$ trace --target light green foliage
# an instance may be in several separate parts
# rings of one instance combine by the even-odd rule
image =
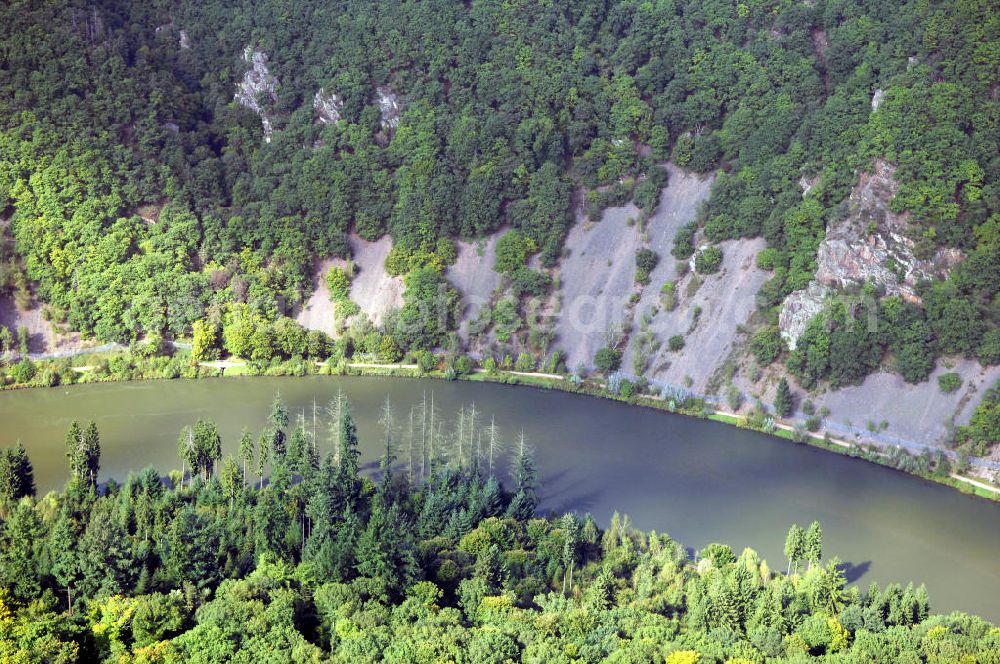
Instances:
[[[672,311],[676,308],[677,302],[676,284],[673,282],[666,282],[661,286],[660,293],[660,301],[661,305],[665,311]]]
[[[697,273],[703,275],[714,274],[720,269],[723,258],[723,253],[720,247],[710,245],[698,251],[695,255],[695,261],[694,266]]]
[[[1000,383],[985,391],[982,400],[973,412],[969,424],[958,428],[957,439],[961,444],[965,445],[972,454],[979,456],[986,454],[995,447],[1000,439]]]
[[[945,393],[949,393],[957,391],[962,385],[962,379],[959,373],[949,372],[938,375],[938,384],[941,391]]]
[[[328,271],[325,277],[326,283],[329,290],[331,300],[338,302],[350,299],[350,295],[351,275],[347,269],[333,265]]]
[[[503,273],[513,273],[520,268],[526,265],[528,256],[538,250],[532,238],[519,231],[513,230],[506,233],[498,240],[496,248],[496,261],[494,267],[496,271]]]
[[[409,273],[405,279],[404,305],[399,312],[392,334],[398,344],[407,349],[431,349],[443,343],[449,331],[454,329],[462,308],[461,298],[456,289],[450,285],[441,273],[430,267],[424,267]]]
[[[750,342],[750,349],[759,364],[763,366],[769,365],[775,361],[784,350],[784,342],[782,338],[778,327],[769,325],[762,328],[755,333]]]
[[[537,364],[535,357],[529,353],[520,353],[515,364],[515,370],[523,372],[531,372],[535,371]]]
[[[455,238],[482,238],[505,226],[531,242],[543,266],[555,266],[574,216],[573,193],[578,182],[587,190],[586,214],[596,222],[603,207],[635,201],[645,217],[655,211],[667,154],[679,168],[718,173],[705,211],[677,234],[674,256],[690,258],[699,224],[709,241],[760,236],[768,242],[757,263],[774,274],[759,294],[766,310],[813,279],[817,247],[827,226],[843,217],[850,188],[880,160],[896,165],[894,211],[908,213],[917,256],[928,259],[941,247],[959,248],[967,256],[946,281],[922,290],[928,335],[911,327],[891,340],[895,368],[909,381],[923,380],[939,353],[959,353],[991,364],[999,358],[994,300],[1000,283],[996,96],[997,28],[989,2],[801,4],[707,3],[693,11],[684,3],[484,3],[341,2],[336,8],[309,4],[296,14],[276,5],[178,1],[168,22],[131,0],[83,17],[46,4],[5,3],[0,10],[0,37],[9,51],[0,88],[0,204],[6,233],[0,245],[0,292],[24,305],[37,296],[56,322],[90,337],[125,343],[157,334],[168,340],[186,335],[214,309],[248,305],[268,324],[307,295],[316,259],[349,258],[349,231],[370,242],[391,233],[390,275],[442,270],[456,259]],[[265,50],[278,90],[260,99],[274,132],[264,141],[259,117],[231,100],[244,71],[239,52],[248,43]],[[239,355],[267,363],[287,351],[263,328]],[[398,126],[382,128],[372,88],[385,85],[401,100]],[[338,124],[318,123],[311,101],[320,86],[343,101]],[[415,336],[388,329],[403,349],[442,340],[442,331],[423,328]],[[498,270],[513,274],[525,266],[523,246],[498,260]],[[537,295],[544,284],[522,272],[518,292]],[[193,43],[191,50],[178,48],[181,25]],[[878,110],[872,111],[872,90],[884,91]],[[338,315],[353,316],[357,309],[345,300]],[[372,57],[371,43],[394,45]]]
[[[494,324],[494,332],[498,341],[505,342],[509,342],[515,333],[521,329],[523,322],[519,315],[516,301],[508,297],[499,300],[493,310],[492,317]]]
[[[540,489],[533,453],[522,437],[513,444],[510,492],[485,475],[486,456],[476,466],[447,448],[418,466],[410,480],[392,474],[376,486],[359,475],[360,442],[347,403],[336,399],[322,428],[331,432],[326,460],[309,459],[306,433],[295,427],[286,453],[273,455],[269,485],[244,487],[234,458],[223,462],[222,480],[165,486],[154,468],[132,475],[112,491],[89,490],[84,498],[75,484],[38,502],[30,494],[6,509],[0,535],[0,656],[16,661],[76,661],[85,653],[108,661],[239,662],[465,661],[498,664],[522,660],[569,662],[592,646],[595,632],[615,635],[602,646],[603,660],[696,663],[707,655],[719,661],[818,661],[838,652],[853,661],[919,661],[937,661],[939,654],[971,661],[999,646],[995,627],[962,613],[931,617],[924,587],[849,588],[838,559],[825,564],[821,524],[791,528],[785,547],[790,577],[770,570],[755,551],[711,543],[695,555],[665,534],[640,532],[616,513],[603,533],[592,519],[571,514],[534,518]],[[277,397],[267,419],[277,431],[290,426],[288,414]],[[621,380],[619,396],[633,397],[635,385]],[[212,423],[198,422],[191,434],[211,433]],[[67,439],[88,436],[74,425]]]

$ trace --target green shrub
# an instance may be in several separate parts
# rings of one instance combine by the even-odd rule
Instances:
[[[437,357],[431,352],[427,350],[423,350],[416,353],[416,362],[420,371],[424,373],[428,373],[436,369],[439,363]]]
[[[34,363],[26,357],[11,367],[9,372],[16,384],[27,384],[34,378],[36,371]]]
[[[687,224],[677,231],[673,241],[673,247],[670,253],[676,258],[682,260],[689,258],[694,252],[695,248],[694,243],[694,237],[698,227],[697,222],[694,221]]]
[[[475,367],[474,359],[466,355],[461,355],[455,359],[454,366],[455,371],[460,375],[467,375],[472,373]]]
[[[618,350],[607,347],[603,347],[597,351],[594,359],[595,367],[600,371],[607,373],[613,372],[619,368],[621,361],[621,354]]]
[[[1000,328],[995,328],[986,332],[983,336],[977,352],[978,359],[982,365],[987,366],[1000,364]]]
[[[782,338],[778,327],[769,325],[762,328],[756,332],[751,340],[750,347],[751,351],[759,364],[766,366],[774,362],[780,355],[784,348],[784,342]]]
[[[759,252],[756,257],[756,264],[758,268],[770,271],[775,269],[780,253],[778,250],[772,247],[768,247]]]
[[[531,295],[537,297],[541,297],[547,294],[551,286],[551,279],[548,274],[530,269],[526,267],[521,267],[513,272],[511,286],[514,296],[519,299],[525,295]]]
[[[645,247],[638,250],[635,257],[636,269],[635,281],[640,284],[644,284],[648,283],[650,274],[659,262],[659,255],[654,251]]]
[[[710,245],[699,251],[695,256],[695,270],[700,274],[714,274],[720,269],[723,258],[723,253],[721,249],[714,245]]]
[[[624,379],[619,383],[618,390],[618,395],[626,399],[630,399],[635,395],[636,387],[630,380]]]
[[[496,249],[495,270],[502,273],[512,273],[526,264],[528,256],[536,251],[537,247],[533,239],[518,230],[513,230],[504,234],[497,243]]]
[[[672,352],[677,352],[683,349],[685,345],[685,338],[681,335],[672,335],[668,340],[668,349]]]
[[[944,373],[938,376],[938,384],[941,391],[945,393],[950,393],[954,392],[960,388],[962,384],[962,378],[958,373],[952,372]]]
[[[675,309],[677,304],[676,289],[676,284],[673,282],[665,282],[660,289],[660,301],[661,305],[665,311],[671,311]]]
[[[519,353],[515,366],[515,370],[522,372],[533,372],[536,368],[536,361],[533,355],[529,353]]]
[[[326,275],[326,282],[329,292],[331,301],[337,302],[349,300],[349,295],[352,275],[347,269],[333,265],[328,271]]]

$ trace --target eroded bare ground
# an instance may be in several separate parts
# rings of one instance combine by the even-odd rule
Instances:
[[[880,372],[869,375],[861,385],[847,387],[820,395],[813,401],[830,409],[829,423],[832,430],[852,428],[865,437],[869,434],[869,423],[874,424],[878,435],[887,440],[896,438],[924,445],[940,445],[947,434],[949,420],[959,424],[966,424],[985,390],[993,386],[1000,377],[1000,367],[981,368],[975,360],[940,361],[928,381],[914,385],[906,383],[898,374]],[[943,393],[938,386],[937,376],[954,371],[964,378],[962,388],[950,394]],[[880,425],[884,421],[887,425],[883,430]]]
[[[639,210],[632,205],[608,209],[598,224],[584,224],[580,214],[566,241],[567,254],[558,269],[560,313],[556,324],[557,346],[567,354],[567,367],[574,369],[580,364],[592,368],[594,353],[605,344],[609,329],[626,322],[626,306],[635,289],[635,252],[642,246],[648,246],[659,254],[660,262],[655,270],[638,306],[654,301],[661,284],[673,275],[674,261],[670,253],[677,230],[695,217],[700,206],[708,197],[713,177],[690,174],[668,163],[669,178],[668,185],[661,194],[660,206],[647,223],[645,233],[628,220],[639,220]]]
[[[313,275],[313,290],[312,294],[297,313],[295,319],[299,324],[308,329],[322,331],[332,335],[336,332],[334,305],[330,298],[329,290],[327,286],[325,276],[331,267],[344,265],[346,261],[334,258],[319,261]]]
[[[392,246],[391,237],[387,235],[372,243],[352,235],[350,239],[352,255],[357,271],[351,286],[350,297],[375,324],[381,323],[384,317],[389,311],[402,307],[403,303],[402,295],[405,288],[401,277],[392,277],[386,272],[384,262]]]
[[[36,355],[69,354],[95,344],[92,341],[83,341],[78,333],[61,333],[43,317],[41,305],[35,301],[29,309],[18,308],[12,297],[0,297],[0,323],[16,334],[17,328],[22,327],[27,329],[29,337],[29,353]]]
[[[449,282],[458,289],[462,295],[465,306],[459,331],[459,336],[463,343],[468,343],[468,332],[469,322],[476,318],[482,308],[490,305],[492,297],[500,283],[500,275],[494,270],[496,251],[496,244],[499,238],[507,229],[502,228],[495,233],[483,239],[470,242],[461,241],[456,242],[457,256],[455,263],[447,268],[445,275]]]
[[[641,212],[633,205],[607,209],[600,223],[588,224],[579,216],[566,241],[566,254],[558,269],[560,312],[556,322],[556,345],[566,353],[566,364],[572,369],[581,364],[591,367],[595,352],[605,344],[610,327],[623,324],[628,299],[634,291],[635,253],[643,244],[641,233],[636,223]]]
[[[643,333],[641,322],[644,314],[656,311],[648,325],[648,330],[659,342],[659,349],[645,364],[644,375],[662,384],[687,387],[697,393],[714,392],[713,377],[730,355],[741,338],[741,327],[747,325],[756,308],[755,301],[756,294],[769,275],[755,265],[756,254],[767,245],[762,238],[727,241],[719,245],[725,255],[719,273],[701,276],[690,272],[677,282],[676,291],[678,303],[673,311],[666,311],[659,307],[660,283],[654,280],[644,294],[636,319],[629,350],[624,359],[623,368],[630,374],[635,374],[634,359],[638,351],[636,345]],[[668,345],[669,337],[680,334],[684,339],[684,348],[678,352],[670,352]],[[676,279],[675,273],[664,275],[663,281]]]
[[[385,270],[384,263],[392,245],[391,237],[387,235],[376,241],[370,242],[352,234],[349,239],[355,271],[350,290],[350,297],[375,324],[381,323],[387,313],[402,306],[404,286],[402,278],[390,276]],[[295,317],[307,329],[318,329],[331,333],[335,332],[334,319],[334,306],[330,300],[324,277],[329,268],[334,265],[344,265],[345,261],[337,259],[328,259],[318,262],[313,278],[314,291]]]

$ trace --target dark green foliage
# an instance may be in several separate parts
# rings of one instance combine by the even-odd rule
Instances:
[[[710,245],[698,251],[695,255],[695,261],[694,266],[696,271],[700,274],[704,275],[717,273],[720,268],[723,258],[723,253],[720,247]]]
[[[441,273],[430,267],[424,267],[409,273],[405,279],[404,306],[400,310],[393,329],[393,337],[407,349],[431,350],[444,343],[449,331],[455,328],[461,312],[461,297],[456,289],[450,285]]]
[[[595,367],[601,372],[608,373],[615,371],[619,368],[622,359],[621,352],[615,349],[607,347],[603,347],[596,352],[594,360]]]
[[[994,328],[985,333],[977,353],[978,361],[985,366],[1000,364],[1000,328]]]
[[[952,372],[944,373],[938,376],[938,384],[941,391],[945,393],[949,393],[957,391],[962,385],[962,378],[958,373]]]
[[[775,361],[784,350],[784,342],[782,338],[778,327],[769,325],[762,328],[755,333],[750,342],[750,349],[759,364],[763,366],[769,365]]]
[[[13,448],[6,448],[0,451],[0,504],[18,500],[24,496],[35,496],[35,488],[33,467],[22,444],[18,442]]]
[[[668,340],[668,349],[672,352],[678,352],[684,348],[685,342],[683,335],[672,335]]]
[[[795,350],[790,355],[787,366],[803,386],[809,389],[822,380],[829,380],[834,387],[860,382],[878,364],[883,352],[877,331],[879,327],[863,307],[857,307],[852,314],[842,301],[829,306],[826,311],[811,320],[797,342]]]
[[[673,246],[671,253],[674,257],[680,260],[684,260],[688,258],[693,254],[695,249],[694,242],[694,238],[698,227],[697,222],[692,222],[682,227],[677,233],[673,240]]]
[[[649,275],[659,262],[659,257],[656,252],[648,248],[643,247],[638,250],[635,257],[636,269],[635,282],[646,285],[649,281]]]
[[[774,400],[774,408],[776,413],[782,417],[787,417],[791,415],[794,409],[794,404],[789,385],[786,379],[783,377],[779,380]]]
[[[668,179],[666,170],[658,167],[654,167],[647,172],[647,176],[635,187],[634,199],[635,203],[645,214],[649,215],[654,213],[659,205],[661,192],[663,188],[667,186]]]
[[[542,297],[548,293],[552,283],[551,277],[547,273],[535,271],[525,267],[521,267],[513,272],[511,286],[514,297],[519,299],[525,296]]]
[[[646,217],[655,210],[667,172],[657,163],[670,154],[676,165],[699,172],[719,172],[700,223],[709,242],[762,235],[769,244],[759,263],[775,273],[759,295],[770,308],[814,277],[816,249],[827,225],[842,215],[849,190],[877,158],[897,165],[895,211],[909,213],[918,256],[929,257],[940,247],[959,248],[967,257],[947,281],[923,289],[930,339],[896,343],[894,366],[910,381],[922,380],[939,352],[997,360],[995,297],[1000,279],[995,27],[991,3],[771,3],[544,3],[352,2],[295,7],[257,0],[244,5],[183,0],[166,7],[131,1],[85,9],[49,3],[6,3],[0,10],[0,39],[8,47],[0,83],[0,202],[6,236],[0,244],[0,293],[39,297],[56,321],[89,336],[121,342],[187,335],[196,321],[228,322],[225,349],[263,366],[275,359],[326,355],[284,319],[309,291],[316,259],[350,254],[349,231],[369,241],[390,233],[394,244],[386,265],[393,275],[444,267],[455,259],[454,237],[477,238],[509,225],[547,267],[555,264],[573,217],[574,186],[585,187],[587,214],[633,199]],[[246,45],[262,50],[279,87],[259,99],[275,132],[265,143],[259,116],[232,101]],[[387,328],[402,351],[442,342],[442,330],[418,326],[409,336]],[[385,129],[372,99],[383,85],[400,99],[399,125]],[[339,123],[319,123],[312,102],[320,88],[342,100]],[[9,371],[18,383],[58,381],[23,361]],[[674,257],[692,256],[698,221],[677,233]],[[524,266],[523,246],[497,262],[509,274]],[[518,292],[536,294],[543,284],[522,274]],[[211,359],[221,347],[213,343],[197,359]],[[875,89],[884,93],[876,113],[871,108]],[[118,365],[112,374],[127,376],[134,368]],[[869,362],[839,372],[852,376]]]

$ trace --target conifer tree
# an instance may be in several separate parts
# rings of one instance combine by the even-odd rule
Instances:
[[[804,557],[808,562],[810,568],[820,562],[822,558],[823,539],[821,527],[818,521],[813,521],[808,528],[804,535],[802,548]]]
[[[788,561],[788,569],[787,573],[791,574],[793,565],[797,569],[798,562],[801,560],[804,554],[805,540],[805,534],[802,528],[797,525],[793,525],[790,529],[787,536],[784,548],[784,552]]]
[[[241,437],[238,454],[242,462],[242,473],[244,486],[246,485],[248,472],[248,467],[253,467],[255,454],[253,438],[249,430],[244,428]]]
[[[782,377],[779,381],[775,397],[774,404],[775,412],[782,417],[787,417],[791,415],[793,411],[793,401],[789,385],[786,378]]]
[[[25,496],[34,496],[36,491],[33,468],[23,445],[19,440],[14,448],[0,450],[0,502],[16,501]]]

